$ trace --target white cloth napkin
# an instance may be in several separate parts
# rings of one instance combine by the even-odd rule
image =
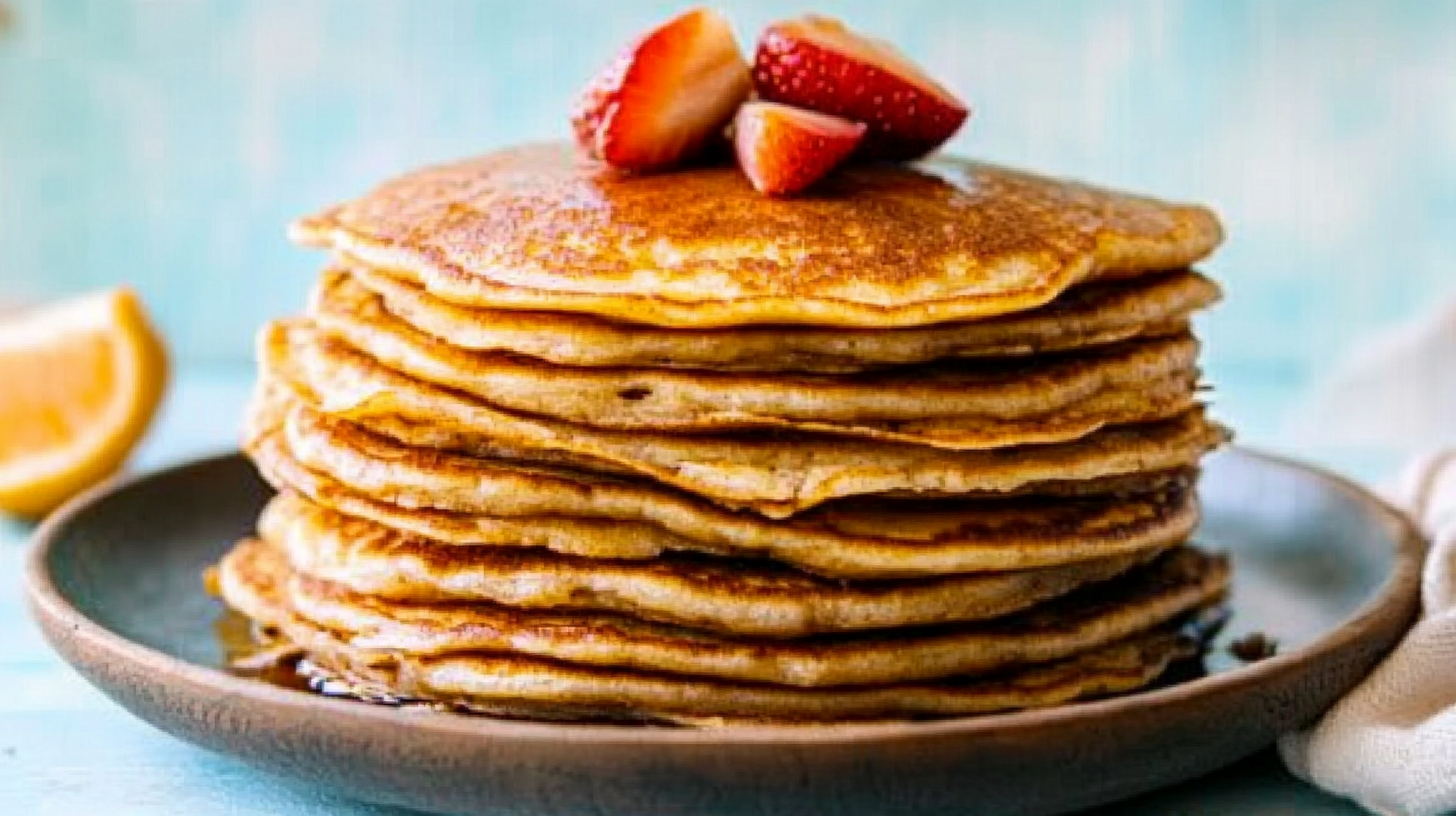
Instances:
[[[1420,320],[1399,327],[1381,336],[1361,340],[1355,351],[1336,368],[1327,379],[1312,390],[1308,400],[1294,409],[1284,430],[1286,438],[1302,449],[1379,449],[1412,453],[1456,446],[1456,304],[1451,304]]]
[[[1456,448],[1415,460],[1389,496],[1408,511],[1434,542],[1423,578],[1421,619],[1393,653],[1368,677],[1309,730],[1285,736],[1279,751],[1294,774],[1385,816],[1442,816],[1456,813]],[[1330,410],[1324,427],[1340,427],[1349,439],[1355,430],[1373,439],[1414,433],[1427,440],[1456,432],[1456,311],[1388,339],[1384,353],[1355,362],[1320,401]]]

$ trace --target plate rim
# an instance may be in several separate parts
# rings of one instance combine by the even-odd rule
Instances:
[[[1372,509],[1394,542],[1393,565],[1376,591],[1338,626],[1299,648],[1224,672],[1149,691],[1047,708],[950,719],[902,722],[725,725],[711,728],[656,728],[615,724],[563,723],[505,719],[449,712],[420,713],[278,687],[182,659],[128,639],[87,616],[61,592],[48,568],[51,552],[71,522],[90,508],[149,481],[182,477],[187,471],[224,467],[246,458],[235,450],[183,461],[161,469],[115,478],[78,495],[44,520],[31,535],[24,573],[28,608],[55,652],[76,671],[82,667],[56,639],[76,641],[76,648],[145,669],[163,685],[188,684],[192,692],[237,697],[271,708],[315,716],[325,712],[353,724],[378,727],[407,725],[411,731],[461,738],[572,743],[581,746],[840,745],[941,737],[1018,736],[1172,706],[1263,685],[1312,661],[1332,658],[1359,643],[1365,633],[1396,622],[1409,623],[1418,608],[1421,574],[1428,542],[1407,515],[1370,490],[1343,476],[1292,457],[1234,445],[1221,452],[1301,472]]]

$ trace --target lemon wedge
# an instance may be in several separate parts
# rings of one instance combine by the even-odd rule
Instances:
[[[0,320],[0,511],[26,517],[41,517],[75,494],[115,473],[151,422],[165,386],[168,366],[165,349],[134,293],[124,288],[90,294]]]

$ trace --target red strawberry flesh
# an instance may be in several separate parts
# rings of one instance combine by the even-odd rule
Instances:
[[[580,147],[594,157],[624,169],[639,171],[664,170],[693,158],[724,127],[751,90],[750,73],[726,19],[709,9],[695,9],[663,24],[629,46],[582,91],[571,121]]]
[[[771,102],[749,102],[742,106],[734,121],[735,149],[740,165],[756,189],[768,195],[788,195],[801,191],[821,179],[853,153],[866,132],[865,124]]]
[[[888,43],[859,35],[834,19],[812,15],[769,25],[757,46],[753,76],[755,89],[761,98],[866,123],[869,128],[861,153],[872,158],[903,160],[918,158],[940,146],[960,128],[969,114],[967,106]]]

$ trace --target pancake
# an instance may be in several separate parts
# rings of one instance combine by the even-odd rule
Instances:
[[[1206,420],[1200,408],[1159,423],[1108,429],[1067,444],[974,451],[949,451],[923,446],[874,440],[844,440],[808,435],[740,436],[687,436],[604,430],[509,413],[397,373],[302,323],[282,323],[265,329],[259,343],[265,379],[290,387],[306,405],[416,448],[447,449],[487,458],[528,456],[533,449],[553,452],[556,460],[591,470],[603,463],[709,498],[729,507],[750,509],[772,518],[783,518],[834,498],[892,492],[946,496],[977,492],[994,493],[1030,489],[1038,482],[1083,480],[1189,467],[1227,438],[1224,429]],[[297,455],[307,443],[298,433],[290,442]]]
[[[812,196],[783,201],[759,195],[736,167],[704,167],[654,175],[627,175],[582,158],[567,144],[523,146],[411,173],[360,198],[301,220],[291,228],[296,241],[334,250],[417,283],[441,299],[471,306],[593,314],[628,322],[694,328],[770,323],[886,328],[922,325],[1025,311],[1045,304],[1079,282],[1187,268],[1211,253],[1223,236],[1215,215],[1201,207],[1173,204],[965,160],[938,157],[912,166],[877,164],[845,168],[824,181]]]
[[[748,640],[599,613],[540,612],[486,604],[415,604],[387,601],[291,572],[283,555],[267,543],[250,539],[224,557],[218,575],[223,599],[247,616],[273,623],[263,595],[280,593],[288,613],[330,633],[353,649],[422,657],[457,653],[488,652],[545,658],[566,663],[807,688],[885,684],[980,676],[1016,667],[1065,659],[1148,631],[1196,609],[1218,602],[1226,592],[1228,573],[1224,561],[1184,547],[1123,578],[1046,605],[1029,613],[986,623],[794,640]]]
[[[820,689],[734,684],[566,664],[540,659],[482,653],[455,654],[429,658],[354,652],[320,631],[292,626],[290,632],[313,643],[306,666],[332,691],[390,705],[421,704],[442,710],[525,719],[719,727],[731,725],[817,723],[961,717],[1057,706],[1083,699],[1133,692],[1154,682],[1176,661],[1194,656],[1200,649],[1197,640],[1171,625],[1070,659],[970,681]]]
[[[1055,479],[1031,482],[1021,488],[1004,491],[983,491],[958,494],[951,498],[990,499],[1025,496],[1059,497],[1130,496],[1155,492],[1186,484],[1199,473],[1197,465],[1150,470],[1079,479]],[[301,401],[298,390],[263,376],[256,381],[254,397],[245,409],[243,426],[245,446],[260,436],[284,428],[290,415],[296,413],[295,422],[328,421],[347,434],[361,432],[378,437],[382,434],[367,431],[357,424],[322,415]],[[553,468],[563,468],[574,473],[618,476],[627,480],[644,481],[633,470],[597,460],[590,463],[590,470],[583,470],[581,458],[557,451],[504,444],[491,444],[492,456],[501,464],[546,465]],[[911,491],[889,491],[878,496],[888,499],[923,501],[928,497]],[[1223,439],[1229,438],[1228,430],[1215,424],[1215,429]]]
[[[730,721],[821,721],[969,715],[1060,704],[1082,697],[1130,691],[1154,681],[1172,661],[1196,653],[1198,642],[1171,623],[1068,659],[973,679],[962,678],[862,687],[809,688],[704,678],[573,663],[509,652],[454,652],[427,656],[353,647],[340,637],[296,615],[287,602],[286,584],[277,573],[250,571],[247,579],[226,564],[217,574],[228,603],[284,640],[271,645],[276,650],[290,641],[307,657],[300,667],[361,698],[388,703],[423,701],[478,713],[537,719],[580,719],[709,725],[719,718]],[[228,555],[235,566],[246,547]]]
[[[422,535],[463,544],[530,545],[597,557],[648,557],[667,549],[770,558],[830,577],[883,578],[1026,569],[1077,562],[1164,547],[1187,539],[1198,522],[1198,505],[1187,476],[1167,475],[1168,485],[1148,492],[1080,498],[926,502],[860,499],[832,503],[786,521],[772,521],[747,513],[735,513],[651,483],[545,466],[486,460],[403,446],[350,425],[300,411],[285,426],[252,434],[246,447],[263,474],[277,487],[296,490],[324,505]]]
[[[1132,692],[1155,682],[1174,661],[1194,656],[1200,649],[1197,639],[1171,625],[1073,658],[975,680],[821,689],[734,684],[566,664],[540,659],[482,653],[416,658],[350,650],[317,629],[295,624],[290,632],[313,645],[302,667],[328,691],[382,704],[420,706],[507,718],[704,727],[761,724],[823,723],[960,717],[1056,706],[1080,700]]]
[[[912,442],[957,450],[1070,441],[1109,425],[1163,420],[1193,408],[1196,398],[1198,343],[1189,335],[1130,344],[1083,355],[973,364],[937,364],[859,376],[759,375],[649,369],[599,369],[553,366],[510,355],[461,351],[416,330],[387,312],[381,299],[343,273],[326,273],[314,295],[310,313],[315,325],[390,368],[418,380],[467,394],[491,407],[602,428],[694,433],[750,429],[786,429]]]
[[[1017,612],[1090,584],[1108,580],[1159,554],[1159,548],[1057,567],[858,585],[811,576],[768,561],[738,561],[673,554],[650,560],[605,560],[568,556],[525,547],[453,546],[325,509],[293,494],[283,494],[272,502],[259,519],[258,535],[276,546],[298,573],[380,599],[426,603],[481,601],[519,608],[593,610],[623,613],[633,617],[734,634],[781,638],[826,633],[983,620]]]
[[[354,279],[383,298],[387,310],[416,329],[461,349],[516,354],[564,366],[675,369],[753,372],[843,373],[958,358],[1018,357],[1087,348],[1137,339],[1186,334],[1192,314],[1217,302],[1221,292],[1214,282],[1195,272],[1184,271],[1078,286],[1037,310],[995,318],[902,329],[829,329],[805,326],[740,327],[730,330],[669,329],[611,322],[583,315],[463,307],[434,297],[417,284],[376,269],[360,266],[348,270]]]

